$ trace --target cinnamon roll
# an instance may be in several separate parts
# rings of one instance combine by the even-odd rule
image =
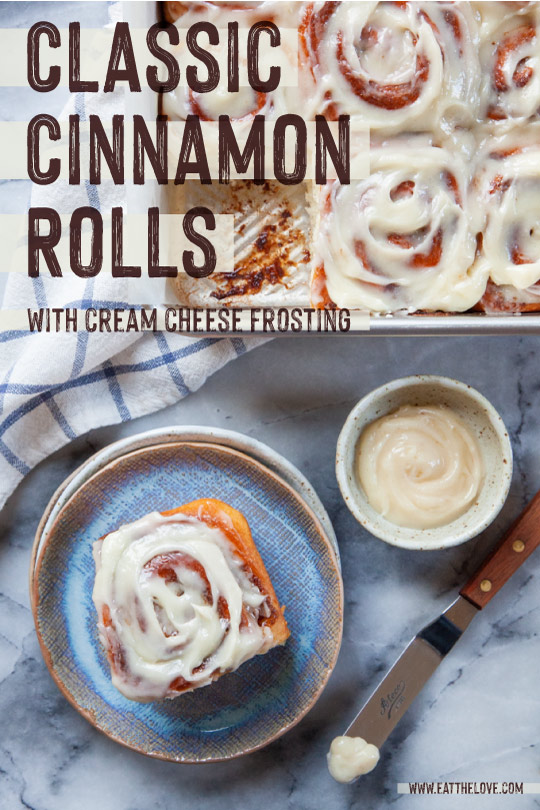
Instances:
[[[463,311],[473,306],[483,294],[488,276],[487,268],[473,265],[476,244],[475,235],[470,227],[468,209],[468,172],[465,163],[445,149],[427,144],[423,138],[413,141],[409,138],[391,140],[371,150],[371,173],[368,179],[346,185],[331,182],[322,192],[321,211],[315,250],[312,296],[313,305],[321,307],[332,306],[358,308],[376,312],[427,310]]]
[[[300,28],[303,51],[312,73],[314,110],[334,119],[340,114],[359,116],[371,129],[388,132],[405,131],[451,130],[456,125],[467,126],[474,120],[479,102],[479,78],[476,22],[467,5],[444,2],[421,3],[407,2],[313,2],[306,5]]]
[[[175,90],[164,95],[162,102],[163,113],[174,119],[185,120],[188,115],[198,115],[201,121],[217,121],[220,115],[227,115],[232,120],[245,120],[247,124],[256,115],[262,115],[269,120],[298,108],[298,96],[295,87],[285,87],[282,82],[277,89],[269,93],[256,92],[245,80],[246,54],[242,48],[239,53],[240,75],[245,77],[236,92],[228,91],[227,81],[221,81],[215,90],[204,93],[196,93],[186,86],[179,85]],[[276,22],[282,33],[281,49],[286,50],[288,63],[296,65],[298,52],[291,49],[291,44],[284,34],[285,29],[296,30],[298,25],[298,4],[281,3],[269,0],[260,2],[204,2],[184,3],[168,2],[164,3],[166,20],[175,23],[184,33],[192,24],[204,21],[210,22],[223,32],[221,47],[225,48],[228,22],[238,22],[240,28],[246,29],[258,21]],[[183,40],[181,35],[179,48],[181,53]]]
[[[537,119],[540,109],[540,11],[538,3],[487,3],[478,5],[481,22],[480,31],[480,55],[483,80],[483,94],[482,113],[483,117],[501,129],[533,119]]]
[[[289,631],[266,570],[254,543],[246,520],[237,510],[217,500],[203,499],[164,513],[154,512],[101,538],[94,545],[96,574],[93,598],[98,614],[98,627],[101,640],[107,651],[113,683],[127,698],[141,702],[173,697],[210,683],[225,673],[235,670],[245,661],[287,641]]]
[[[488,314],[493,314],[505,312],[509,313],[526,312],[536,312],[540,311],[540,283],[532,286],[524,290],[519,290],[514,287],[508,286],[497,286],[492,281],[488,281],[485,293],[475,309],[479,310]]]
[[[527,290],[540,281],[540,127],[536,126],[499,138],[489,138],[480,153],[476,175],[473,184],[473,209],[476,213],[476,228],[480,235],[479,244],[479,254],[476,264],[487,272],[496,285],[513,287],[517,290]]]

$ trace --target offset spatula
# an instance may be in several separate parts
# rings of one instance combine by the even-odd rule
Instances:
[[[540,491],[461,591],[457,599],[433,622],[425,627],[410,643],[347,729],[344,735],[364,738],[368,742],[380,747],[438,666],[460,637],[478,611],[486,605],[535,549],[540,543]]]

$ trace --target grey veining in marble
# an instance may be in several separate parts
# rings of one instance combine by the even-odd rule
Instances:
[[[0,803],[1,810],[96,810],[175,810],[189,807],[302,810],[378,809],[397,803],[398,810],[445,808],[539,807],[540,797],[398,797],[396,783],[411,780],[521,780],[540,783],[540,702],[537,689],[540,658],[540,552],[532,556],[491,604],[475,620],[388,741],[376,770],[352,786],[339,786],[327,775],[324,756],[332,737],[343,730],[361,702],[416,631],[444,608],[480,558],[540,486],[540,454],[538,338],[468,338],[410,339],[292,338],[273,341],[233,362],[188,399],[168,409],[126,425],[100,429],[76,441],[45,462],[24,481],[1,514],[0,567]],[[34,530],[49,497],[65,476],[94,451],[119,437],[156,426],[176,423],[195,423],[228,427],[254,435],[284,454],[305,473],[317,489],[334,523],[342,553],[346,599],[343,648],[334,675],[316,707],[296,728],[268,749],[230,763],[202,766],[184,766],[153,761],[118,746],[95,731],[63,699],[50,678],[40,654],[28,605],[27,571]],[[515,475],[508,502],[496,523],[477,541],[441,552],[415,553],[388,546],[365,533],[349,514],[339,494],[333,468],[336,439],[348,411],[361,395],[395,376],[418,372],[450,374],[479,388],[501,412],[510,431],[515,454]]]

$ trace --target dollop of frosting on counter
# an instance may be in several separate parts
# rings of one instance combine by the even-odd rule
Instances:
[[[480,490],[484,476],[483,463],[478,441],[464,421],[450,407],[404,405],[394,412],[378,419],[366,427],[360,437],[356,451],[356,466],[357,476],[371,506],[386,519],[400,526],[418,529],[428,529],[446,525],[461,516],[472,505]]]
[[[362,737],[337,736],[332,742],[327,756],[328,768],[330,773],[335,780],[342,783],[349,783],[373,770],[379,761],[380,755],[379,749],[375,745],[367,743]]]

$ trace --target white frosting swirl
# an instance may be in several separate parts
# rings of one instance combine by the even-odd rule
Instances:
[[[488,139],[479,158],[479,165],[473,187],[474,201],[473,208],[477,213],[477,230],[483,233],[481,252],[476,266],[490,273],[492,280],[498,285],[510,285],[520,290],[525,290],[540,280],[540,128],[536,123],[526,129],[501,138]]]
[[[482,77],[482,98],[481,115],[499,129],[503,130],[537,116],[540,110],[540,11],[538,3],[500,3],[484,3],[478,6],[481,23],[480,28],[480,57]]]
[[[314,268],[323,267],[330,299],[340,307],[354,307],[379,312],[395,311],[400,309],[463,311],[474,305],[483,294],[489,271],[481,265],[471,269],[475,255],[476,239],[470,227],[467,209],[468,172],[462,159],[444,149],[432,146],[423,140],[396,139],[370,151],[371,173],[369,178],[343,186],[333,183],[323,190],[322,214],[316,245]]]
[[[145,701],[175,696],[178,692],[208,684],[218,674],[235,669],[246,660],[272,647],[272,635],[270,629],[258,623],[259,616],[269,615],[265,596],[247,574],[243,563],[221,530],[210,526],[198,519],[177,514],[167,517],[154,512],[109,534],[95,544],[94,553],[97,569],[93,598],[99,617],[99,634],[109,653],[113,684],[129,699]]]
[[[349,783],[373,770],[379,761],[380,755],[379,749],[375,745],[367,743],[362,737],[337,736],[332,742],[327,756],[328,768],[330,773],[335,780],[342,783]]]
[[[357,476],[371,506],[386,519],[400,526],[418,529],[427,529],[445,525],[458,518],[471,506],[478,494],[483,480],[483,465],[477,439],[456,413],[444,406],[406,406],[371,423],[361,434],[357,449]]]

